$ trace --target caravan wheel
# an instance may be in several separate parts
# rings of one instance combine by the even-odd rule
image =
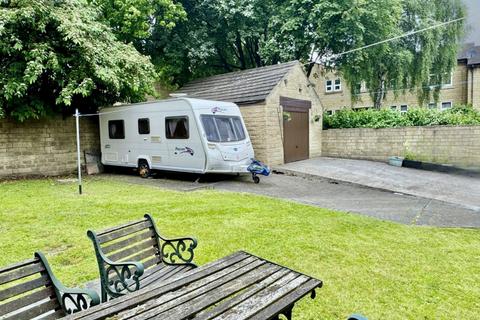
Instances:
[[[143,160],[144,161],[140,161],[138,167],[138,171],[139,175],[143,178],[147,178],[150,176],[151,172],[151,171],[147,162]]]

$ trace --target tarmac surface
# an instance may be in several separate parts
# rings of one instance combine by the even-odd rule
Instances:
[[[467,206],[435,199],[369,187],[351,183],[314,176],[301,177],[282,174],[273,174],[268,177],[262,177],[260,184],[254,184],[249,176],[195,175],[159,172],[149,179],[142,179],[130,171],[98,175],[97,179],[113,179],[124,182],[164,188],[180,191],[190,192],[201,189],[213,189],[225,191],[250,193],[285,199],[325,208],[363,215],[410,225],[419,225],[443,227],[457,227],[480,228],[480,210]]]

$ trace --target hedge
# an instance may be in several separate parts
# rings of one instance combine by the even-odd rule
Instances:
[[[476,110],[471,106],[456,106],[446,110],[423,108],[412,108],[404,113],[398,111],[387,109],[373,109],[361,110],[343,109],[336,112],[332,115],[324,114],[323,119],[323,129],[350,128],[386,128],[395,127],[418,126],[455,125],[480,125],[480,111]]]

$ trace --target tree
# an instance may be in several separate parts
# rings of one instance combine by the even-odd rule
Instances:
[[[232,1],[182,0],[188,19],[179,23],[170,31],[155,32],[146,44],[146,52],[151,55],[164,81],[182,84],[190,79],[213,74],[239,70],[293,60],[308,62],[314,53],[328,67],[341,73],[352,89],[353,100],[358,97],[359,84],[364,81],[371,94],[376,107],[380,107],[387,91],[392,89],[397,95],[402,89],[417,91],[420,100],[428,99],[432,92],[430,85],[430,77],[443,78],[454,67],[458,45],[465,25],[461,22],[340,56],[332,55],[357,48],[442,22],[462,17],[466,14],[460,0],[336,0],[242,0]],[[432,93],[437,94],[440,88],[436,87]],[[311,71],[312,63],[306,71]]]
[[[186,14],[181,4],[176,3],[172,0],[90,0],[88,1],[101,10],[103,19],[112,29],[118,39],[126,43],[133,43],[141,53],[144,49],[145,41],[150,37],[153,30],[166,32],[175,26],[178,21],[182,21],[186,18]]]
[[[153,66],[148,58],[138,53],[133,46],[118,41],[108,26],[99,21],[100,11],[83,0],[11,0],[1,2],[0,22],[0,114],[22,121],[29,118],[38,118],[57,112],[70,112],[77,107],[84,112],[94,111],[100,106],[110,105],[116,102],[132,102],[144,100],[146,94],[153,93],[153,84],[156,74]]]
[[[464,25],[463,21],[436,29],[431,30],[343,55],[334,55],[351,50],[444,22],[465,17],[464,7],[460,0],[348,0],[330,1],[298,0],[286,5],[283,10],[279,10],[280,17],[274,20],[276,26],[272,30],[278,30],[268,41],[264,49],[265,56],[278,56],[284,59],[297,58],[302,51],[304,60],[308,52],[314,52],[320,61],[324,63],[328,69],[335,69],[345,78],[352,92],[353,101],[358,98],[361,82],[365,83],[371,94],[375,107],[380,108],[388,90],[392,90],[397,95],[404,90],[417,91],[420,104],[429,98],[432,92],[437,99],[440,86],[431,87],[431,79],[444,80],[456,64],[456,54],[463,35]]]

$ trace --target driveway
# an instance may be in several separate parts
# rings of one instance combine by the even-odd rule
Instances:
[[[248,176],[239,177],[209,176],[202,177],[196,182],[199,176],[174,174],[162,175],[148,179],[143,179],[131,174],[102,174],[97,179],[113,179],[131,183],[147,185],[187,192],[203,189],[214,189],[223,191],[244,192],[286,199],[315,206],[373,217],[384,220],[388,220],[411,225],[424,225],[444,227],[480,227],[480,211],[452,203],[421,197],[380,190],[346,182],[339,182],[321,178],[307,178],[276,174],[263,178],[260,184],[254,184]]]
[[[291,163],[279,166],[275,169],[291,174],[303,176],[327,178],[366,186],[381,189],[447,202],[469,208],[480,212],[480,175],[470,176],[436,172],[400,167],[395,167],[381,162],[321,157]]]

